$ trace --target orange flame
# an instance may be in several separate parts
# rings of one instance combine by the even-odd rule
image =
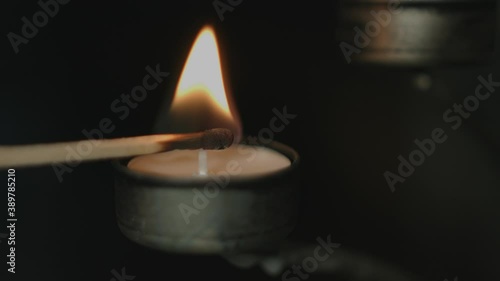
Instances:
[[[224,83],[217,41],[213,28],[206,26],[199,33],[188,56],[178,83],[176,89],[170,112],[173,118],[172,122],[178,122],[177,127],[184,126],[177,131],[197,131],[219,127],[231,129],[237,142],[241,139],[241,126],[237,112],[230,105],[226,88]]]

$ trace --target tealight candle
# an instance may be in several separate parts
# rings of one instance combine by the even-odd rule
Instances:
[[[206,175],[200,175],[199,152],[179,150],[112,162],[117,172],[115,184],[116,208],[118,224],[122,233],[131,240],[148,247],[171,252],[193,253],[230,254],[252,251],[269,250],[279,246],[279,242],[286,238],[295,225],[298,201],[298,185],[296,169],[298,164],[298,154],[291,148],[274,141],[266,147],[237,145],[222,151],[207,151],[207,164]],[[247,154],[243,154],[241,149],[246,149]]]
[[[235,145],[225,150],[194,151],[192,150],[178,150],[135,157],[128,164],[128,168],[132,170],[148,174],[173,178],[185,178],[193,176],[200,176],[215,175],[225,172],[232,176],[241,177],[245,177],[260,176],[278,171],[290,166],[291,162],[287,157],[273,150],[263,147],[254,147],[246,145]]]
[[[113,162],[117,173],[115,186],[117,219],[121,232],[130,239],[140,244],[161,250],[187,253],[230,253],[267,250],[278,245],[290,232],[295,224],[298,201],[298,183],[295,172],[299,157],[293,149],[277,142],[271,142],[263,146],[239,144],[242,132],[238,115],[228,99],[222,75],[215,35],[211,28],[204,28],[197,37],[182,72],[167,119],[166,126],[160,126],[161,130],[173,133],[188,133],[214,128],[230,129],[236,143],[227,149],[218,151],[199,151],[177,150],[141,156]]]

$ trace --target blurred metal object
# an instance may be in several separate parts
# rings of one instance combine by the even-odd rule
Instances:
[[[287,156],[292,162],[290,167],[280,172],[246,179],[232,178],[227,180],[227,184],[219,188],[219,193],[209,200],[208,204],[189,217],[190,221],[186,222],[179,208],[180,204],[186,204],[192,207],[195,195],[193,188],[203,191],[207,184],[216,182],[212,177],[178,180],[148,175],[133,171],[127,168],[128,159],[112,162],[116,171],[115,184],[115,200],[118,225],[121,231],[126,237],[139,244],[156,249],[171,252],[206,254],[226,254],[244,252],[264,252],[271,251],[279,246],[279,242],[286,238],[295,225],[298,202],[298,183],[296,170],[300,156],[291,148],[275,141],[266,146]]]
[[[339,10],[339,22],[337,38],[347,60],[359,63],[371,63],[395,65],[408,65],[423,66],[440,64],[485,63],[492,58],[494,50],[496,23],[496,0],[341,0]]]
[[[323,259],[318,261],[315,256],[318,252],[318,248],[319,244],[308,244],[300,242],[287,240],[283,242],[279,250],[271,255],[260,255],[244,254],[229,256],[225,256],[225,259],[234,266],[241,269],[246,269],[258,266],[268,275],[274,278],[281,276],[283,280],[295,280],[299,277],[293,268],[303,269],[301,273],[306,274],[328,275],[331,280],[355,280],[386,281],[422,281],[425,280],[408,271],[382,259],[365,254],[346,247],[341,247],[337,248],[330,254],[323,249],[322,252],[327,256]]]

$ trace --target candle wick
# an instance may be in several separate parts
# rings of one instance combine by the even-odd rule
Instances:
[[[198,156],[199,168],[199,175],[202,176],[206,176],[208,172],[207,154],[206,150],[200,148]]]

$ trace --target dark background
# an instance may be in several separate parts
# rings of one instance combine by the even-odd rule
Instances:
[[[298,116],[276,139],[295,148],[302,157],[301,177],[302,199],[300,222],[291,237],[314,244],[317,237],[331,234],[342,248],[356,250],[396,265],[429,280],[440,281],[458,276],[460,280],[499,280],[500,245],[499,166],[498,97],[494,93],[456,132],[443,122],[441,113],[474,92],[478,76],[493,73],[494,80],[500,80],[497,66],[458,66],[435,68],[401,68],[359,67],[347,65],[335,40],[335,2],[244,1],[220,21],[211,1],[111,1],[95,2],[74,0],[61,6],[59,13],[15,54],[6,36],[10,31],[20,35],[23,15],[30,19],[40,8],[36,1],[12,1],[4,3],[0,12],[2,24],[0,94],[0,143],[5,144],[22,144],[82,139],[82,129],[96,129],[101,118],[110,117],[117,127],[107,138],[151,133],[158,112],[167,110],[164,100],[170,98],[194,37],[205,23],[214,24],[227,65],[228,79],[247,134],[256,134],[273,116],[272,109],[286,107]],[[171,255],[143,248],[130,242],[119,232],[114,215],[112,168],[107,161],[81,164],[60,183],[51,167],[17,169],[16,279],[8,272],[4,262],[0,280],[111,280],[111,270],[124,268],[138,280],[191,280],[198,278],[256,280],[277,280],[267,276],[258,268],[243,270],[230,265],[221,257]],[[392,194],[383,176],[386,170],[396,171],[398,154],[406,156],[415,148],[412,140],[427,138],[435,127],[443,127],[450,138]],[[156,66],[172,74],[122,121],[110,110],[110,103],[142,82],[146,65]],[[422,74],[433,81],[429,88],[419,88],[415,81]],[[1,261],[6,261],[7,245],[4,239],[0,244]],[[325,279],[312,275],[311,280]]]

